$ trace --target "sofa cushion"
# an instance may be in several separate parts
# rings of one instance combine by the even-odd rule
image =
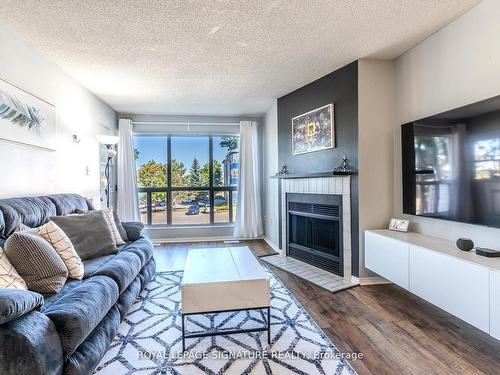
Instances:
[[[2,211],[0,209],[0,237],[2,237],[4,233],[5,223]]]
[[[87,205],[88,211],[94,211],[95,209],[95,208],[93,204],[92,199],[88,198],[85,198]]]
[[[18,273],[12,265],[8,259],[3,249],[0,246],[0,288],[12,288],[26,290],[27,288],[26,282],[20,277]]]
[[[143,267],[138,277],[141,282],[141,292],[145,288],[149,281],[151,281],[155,274],[156,266],[155,259],[151,258],[149,262]]]
[[[20,317],[33,310],[37,310],[41,308],[44,302],[42,295],[31,291],[15,289],[0,289],[0,325]]]
[[[121,320],[125,319],[125,318],[131,307],[137,299],[141,291],[141,284],[140,280],[137,276],[124,292],[120,296],[116,304],[119,310]]]
[[[32,311],[17,319],[0,326],[0,374],[5,375],[18,375],[25,374],[30,375],[47,374],[62,374],[63,368],[63,353],[61,341],[54,325],[48,317],[37,311]]]
[[[106,263],[110,260],[116,256],[113,253],[112,255],[108,255],[91,259],[84,261],[83,260],[84,268],[84,279],[86,279],[92,276]]]
[[[30,227],[37,227],[42,225],[49,221],[51,216],[56,215],[56,208],[53,202],[48,197],[27,197],[23,198],[18,198],[0,199],[0,211],[2,212],[4,221],[3,237],[8,238],[17,228],[20,224],[24,224]]]
[[[44,304],[42,308],[42,312],[46,309],[51,305],[68,293],[82,283],[82,280],[68,279],[66,283],[63,287],[58,293],[54,294],[42,294],[44,298]]]
[[[107,225],[102,212],[98,211],[80,215],[56,216],[51,218],[64,232],[68,236],[81,259],[84,260],[115,253],[117,249]]]
[[[142,237],[135,242],[128,243],[118,249],[121,252],[131,252],[137,255],[141,260],[141,268],[153,257],[154,251],[154,247],[150,240],[144,237]]]
[[[89,208],[87,202],[85,198],[77,194],[54,194],[47,197],[53,202],[56,208],[56,215],[61,216],[76,213],[78,210],[84,213],[88,212]]]
[[[129,241],[134,241],[138,240],[141,236],[141,233],[144,228],[144,224],[140,222],[122,222],[122,225],[126,231],[127,235]]]
[[[115,282],[109,278],[104,276],[95,276],[86,280],[44,310],[44,314],[51,319],[60,335],[64,351],[66,357],[72,354],[76,349],[96,327],[116,302],[119,295],[118,288]]]
[[[65,375],[84,375],[91,374],[107,351],[118,331],[120,323],[120,315],[117,306],[113,306],[109,312],[81,345],[77,349],[74,353],[70,355],[66,362],[64,371]]]
[[[109,277],[115,281],[118,285],[120,294],[122,293],[139,273],[141,269],[141,262],[138,256],[130,252],[121,252],[103,265],[95,272],[93,278],[100,275]]]
[[[63,286],[67,279],[68,271],[63,261],[51,245],[43,238],[31,232],[17,232],[10,236],[5,245],[5,253],[13,266],[26,283],[28,289],[42,293],[57,293]]]

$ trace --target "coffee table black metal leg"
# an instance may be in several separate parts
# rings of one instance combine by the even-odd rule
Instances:
[[[181,314],[181,319],[182,337],[182,350],[184,353],[185,349],[185,329],[184,314]]]
[[[270,307],[267,307],[267,319],[268,331],[267,329],[268,343],[270,346],[271,342],[271,318]]]

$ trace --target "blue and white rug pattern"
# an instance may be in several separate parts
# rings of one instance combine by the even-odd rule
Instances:
[[[267,332],[248,333],[186,340],[186,352],[183,357],[181,350],[181,322],[180,285],[183,275],[182,271],[157,273],[136,302],[120,326],[118,334],[94,373],[99,375],[116,374],[192,374],[229,375],[250,374],[355,375],[356,373],[344,358],[339,358],[339,351],[284,285],[269,269],[265,267],[270,276],[271,284],[271,347],[267,343]],[[186,328],[190,332],[243,328],[251,328],[264,325],[259,311],[243,312],[195,315],[189,317]]]

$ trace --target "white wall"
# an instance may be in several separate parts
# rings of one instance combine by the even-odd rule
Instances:
[[[56,106],[57,136],[57,150],[53,152],[36,149],[21,145],[8,143],[0,140],[0,159],[2,163],[2,176],[0,184],[0,197],[47,194],[51,193],[74,192],[94,199],[94,203],[99,203],[99,154],[98,143],[95,137],[101,131],[102,125],[112,129],[116,128],[117,117],[113,110],[40,54],[37,50],[28,45],[10,30],[0,23],[0,78]],[[79,144],[72,143],[72,134],[76,134],[82,139]],[[89,166],[90,174],[86,175],[86,166]]]
[[[393,212],[393,175],[394,167],[393,158],[394,140],[393,133],[396,122],[395,113],[395,92],[394,65],[392,61],[372,60],[358,60],[358,145],[359,185],[358,189],[359,199],[359,257],[360,261],[359,278],[370,277],[376,275],[364,268],[364,230],[387,227]]]
[[[275,248],[278,248],[279,238],[279,206],[280,208],[278,189],[279,180],[269,178],[279,170],[278,161],[278,135],[277,112],[277,101],[267,110],[264,120],[263,143],[263,203],[264,225],[265,235]]]
[[[404,54],[395,61],[397,122],[395,126],[395,145],[394,194],[395,216],[402,216],[401,148],[400,139],[400,124],[492,97],[500,94],[500,0],[484,0],[462,16]],[[412,221],[411,230],[452,240],[462,237],[471,237],[477,245],[498,248],[498,241],[500,230],[480,226],[450,222],[440,220],[407,216]]]

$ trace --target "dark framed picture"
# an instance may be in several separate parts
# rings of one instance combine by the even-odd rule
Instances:
[[[297,155],[334,148],[335,144],[334,104],[329,104],[292,118],[292,151],[293,155]]]

